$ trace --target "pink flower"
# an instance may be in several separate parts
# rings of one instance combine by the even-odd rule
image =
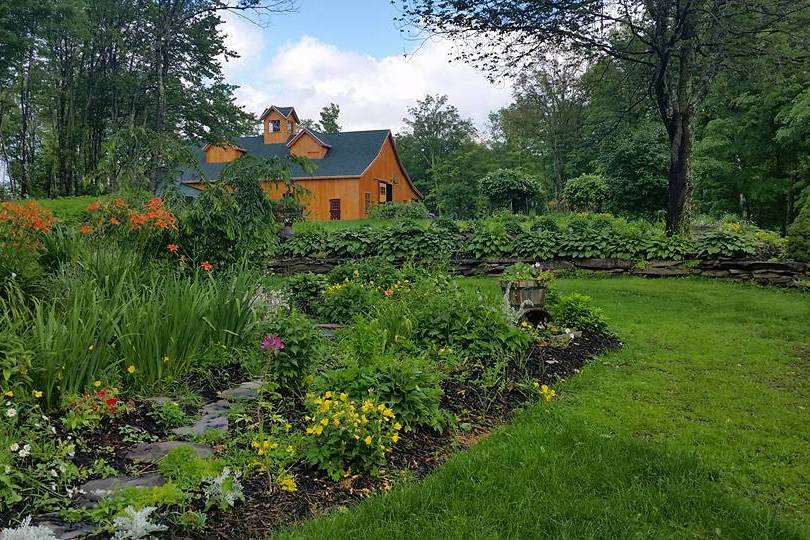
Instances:
[[[279,336],[275,335],[271,336],[266,334],[262,340],[260,346],[261,350],[269,350],[267,349],[279,350],[284,349],[285,345],[283,340]]]

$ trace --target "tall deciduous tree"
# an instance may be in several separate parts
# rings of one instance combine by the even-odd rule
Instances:
[[[671,234],[687,224],[685,212],[691,191],[690,164],[694,128],[711,83],[731,58],[754,55],[764,43],[759,38],[784,27],[785,22],[808,9],[808,3],[789,0],[532,0],[518,2],[513,0],[402,0],[404,19],[430,32],[464,40],[469,38],[473,44],[462,49],[458,58],[477,64],[492,74],[519,72],[550,55],[576,59],[608,57],[642,70],[647,88],[666,130],[670,148],[668,184],[667,229]]]
[[[337,133],[341,131],[341,127],[338,123],[338,119],[340,112],[340,106],[334,103],[330,103],[329,105],[322,108],[320,114],[321,119],[319,123],[320,131],[327,133]]]
[[[441,159],[459,148],[477,134],[471,120],[462,118],[457,108],[449,103],[446,95],[428,95],[423,99],[418,101],[416,106],[408,108],[408,117],[402,119],[406,127],[397,137],[397,143],[403,160],[417,188],[426,193],[432,189],[440,179],[435,175],[434,171]]]

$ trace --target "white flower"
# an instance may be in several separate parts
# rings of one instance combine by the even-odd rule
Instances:
[[[19,449],[20,448],[18,443],[14,442],[10,447],[10,451],[13,452],[17,452]]]
[[[13,408],[10,407],[6,410],[5,415],[9,418],[14,418],[17,414],[17,410]]]
[[[55,478],[58,477],[58,474],[56,470],[51,469],[50,471],[50,475]]]
[[[24,458],[30,455],[30,449],[31,451],[30,445],[26,444],[25,444],[22,449],[18,452],[19,457]]]
[[[164,531],[168,528],[163,525],[157,525],[149,522],[149,516],[157,509],[154,507],[146,507],[137,512],[132,506],[128,506],[124,511],[125,515],[115,518],[113,522],[116,532],[114,538],[122,540],[125,539],[140,539],[149,537],[153,532]]]
[[[43,526],[31,526],[31,517],[29,516],[23,520],[17,528],[5,528],[0,531],[0,538],[3,540],[58,540],[51,529]]]

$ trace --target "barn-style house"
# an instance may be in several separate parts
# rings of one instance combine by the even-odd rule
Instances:
[[[367,217],[373,204],[417,200],[422,197],[412,183],[397,153],[391,130],[379,130],[332,133],[320,133],[302,126],[294,108],[271,106],[260,117],[263,123],[263,135],[237,138],[232,144],[209,144],[195,149],[204,178],[191,169],[185,170],[180,175],[181,188],[188,196],[196,196],[207,181],[216,181],[225,164],[247,153],[265,157],[288,155],[304,156],[310,159],[317,169],[309,174],[296,165],[292,172],[293,180],[311,193],[305,200],[307,219],[328,220],[355,219]],[[285,191],[284,186],[266,182],[265,189],[272,199],[279,199]]]

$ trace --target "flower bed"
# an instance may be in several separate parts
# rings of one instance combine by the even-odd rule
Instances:
[[[398,269],[380,258],[339,265],[327,275],[291,275],[281,289],[247,287],[249,300],[231,305],[229,319],[211,312],[172,323],[171,339],[145,340],[136,335],[159,331],[159,326],[129,326],[137,334],[122,333],[117,322],[105,339],[84,335],[83,355],[95,361],[75,362],[70,391],[64,375],[46,376],[48,367],[35,360],[25,374],[8,378],[4,386],[6,421],[0,431],[0,521],[17,524],[27,517],[61,535],[68,531],[102,535],[165,531],[174,537],[205,538],[259,537],[318,508],[347,504],[389,487],[406,469],[420,477],[442,463],[446,456],[505,420],[522,404],[555,400],[554,383],[576,372],[591,356],[620,344],[607,333],[603,317],[587,298],[575,295],[557,298],[550,283],[546,302],[555,322],[515,324],[500,298],[487,297],[452,280],[445,272],[413,267]],[[133,292],[156,287],[165,306],[172,296],[192,287],[201,277],[210,285],[210,308],[233,295],[232,277],[214,272],[183,277],[176,289],[164,287],[162,273],[141,275]],[[25,322],[4,298],[5,315],[21,329],[19,348],[24,352],[35,343],[37,320]],[[89,278],[98,270],[91,265],[78,271],[71,282],[101,294],[106,286]],[[137,296],[105,297],[109,311],[125,309]],[[323,336],[315,322],[340,324],[334,338]],[[179,296],[180,302],[200,304],[200,298]],[[198,345],[178,349],[180,337]],[[50,308],[59,312],[72,304],[59,302]],[[246,313],[226,324],[241,309]],[[121,277],[123,291],[130,278]],[[151,319],[129,318],[145,324]]]

